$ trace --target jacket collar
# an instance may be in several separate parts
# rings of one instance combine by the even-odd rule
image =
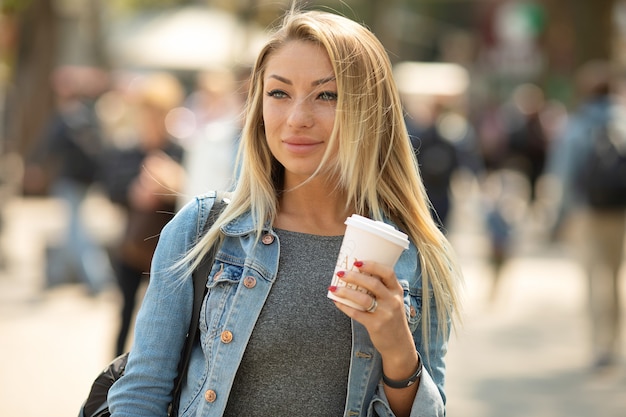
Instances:
[[[250,211],[247,212],[226,224],[221,226],[221,229],[224,234],[228,236],[241,236],[249,234],[256,232],[256,225],[254,220]],[[271,229],[269,221],[266,222],[262,230],[267,231]]]
[[[256,231],[256,225],[254,220],[250,211],[247,212],[228,223],[221,226],[221,229],[224,234],[228,236],[241,236],[250,234]],[[270,222],[266,221],[263,227],[263,233],[271,230]],[[383,216],[383,221],[397,228],[394,222],[393,222],[385,216]]]

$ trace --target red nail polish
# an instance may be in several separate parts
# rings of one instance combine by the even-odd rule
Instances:
[[[329,286],[328,289],[331,293],[333,293],[337,290],[337,286]]]
[[[344,277],[345,275],[345,271],[341,270],[339,271],[335,274],[339,277]]]
[[[363,266],[363,262],[358,260],[354,262],[354,266],[358,268]]]

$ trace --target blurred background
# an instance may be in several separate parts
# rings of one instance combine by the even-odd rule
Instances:
[[[406,109],[407,122],[436,218],[460,255],[466,279],[465,322],[452,336],[448,358],[448,416],[626,416],[626,378],[623,343],[624,256],[625,193],[613,192],[610,205],[596,206],[580,196],[583,185],[574,170],[581,162],[591,134],[579,123],[596,100],[610,102],[616,131],[626,122],[623,109],[626,61],[626,0],[359,0],[351,1],[307,1],[302,7],[336,12],[366,24],[387,47]],[[0,416],[76,416],[95,376],[114,355],[132,346],[132,321],[147,281],[145,272],[161,226],[195,194],[230,186],[249,68],[268,32],[292,2],[277,0],[0,0],[0,370]],[[613,137],[612,158],[626,155],[626,139]],[[623,169],[612,178],[626,179]],[[596,267],[605,268],[598,279]]]

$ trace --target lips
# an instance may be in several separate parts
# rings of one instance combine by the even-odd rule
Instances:
[[[291,152],[301,154],[308,153],[315,150],[323,145],[323,141],[315,140],[308,138],[290,138],[282,141],[286,149]]]

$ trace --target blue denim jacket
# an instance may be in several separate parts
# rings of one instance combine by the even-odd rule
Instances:
[[[227,403],[229,392],[249,338],[277,274],[280,241],[271,229],[266,229],[259,240],[256,236],[255,226],[249,213],[221,227],[226,237],[217,255],[207,283],[208,293],[202,308],[199,326],[200,341],[192,352],[187,381],[182,390],[179,417],[221,416]],[[113,417],[144,416],[165,416],[177,370],[178,361],[191,315],[193,290],[191,274],[171,273],[171,265],[182,257],[197,240],[216,196],[212,193],[197,198],[186,205],[163,230],[153,259],[150,282],[136,321],[135,340],[124,376],[114,384],[109,393],[109,405]],[[417,348],[426,362],[411,416],[445,416],[443,386],[448,334],[444,339],[436,336],[436,316],[432,310],[432,336],[427,355],[421,343],[421,287],[420,270],[416,248],[412,245],[402,255],[396,267],[396,273],[405,291],[406,312]],[[346,403],[344,416],[393,416],[385,397],[381,380],[381,357],[373,346],[365,328],[353,320],[352,329],[353,344]]]

